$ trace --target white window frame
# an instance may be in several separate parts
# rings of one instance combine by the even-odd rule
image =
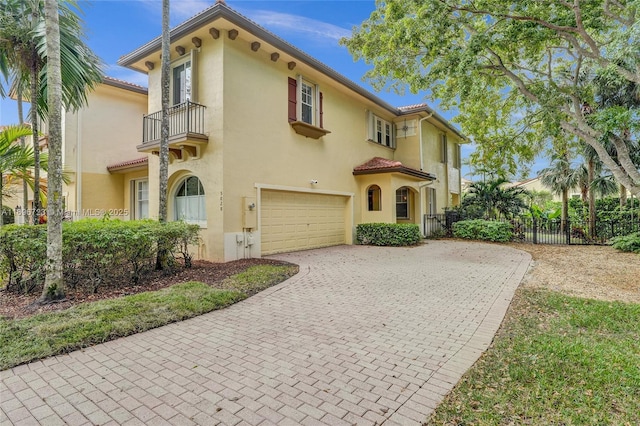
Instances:
[[[320,127],[320,113],[319,109],[320,101],[320,90],[318,85],[305,78],[298,74],[297,81],[297,98],[296,109],[297,107],[296,115],[299,121],[304,122],[313,126]],[[303,102],[303,93],[304,87],[308,87],[312,89],[311,98],[311,103]],[[311,112],[310,122],[303,119],[303,105],[307,105],[310,106]]]
[[[405,187],[401,187],[396,190],[396,219],[407,220],[411,220],[411,197],[409,188]],[[397,216],[397,204],[406,204],[406,216]],[[406,200],[402,200],[398,201],[398,197],[402,195],[401,191],[405,191],[406,195]]]
[[[174,211],[174,220],[183,220],[188,223],[199,225],[201,227],[206,227],[207,223],[206,212],[206,192],[202,183],[201,179],[194,175],[189,175],[178,181],[172,196]],[[178,206],[178,198],[185,198],[185,201],[197,199],[197,206],[198,213],[204,210],[204,217],[198,216],[194,219],[188,217],[190,213],[183,215]],[[195,178],[199,180],[198,193],[201,186],[203,193],[201,194],[178,196],[178,193],[182,186],[186,184],[187,180],[191,178]],[[185,206],[190,206],[187,202]]]
[[[370,112],[368,114],[368,140],[389,148],[395,148],[397,135],[394,123],[386,120]]]
[[[149,183],[148,179],[139,179],[133,181],[134,197],[133,196],[134,206],[133,210],[134,212],[134,219],[136,220],[145,219],[149,218]],[[141,198],[141,193],[140,184],[146,184],[146,199]],[[146,215],[142,215],[142,203],[146,201]]]
[[[147,178],[142,179],[132,179],[130,182],[130,220],[138,220],[145,219],[149,218],[149,182]],[[140,195],[139,184],[147,182],[147,200],[140,199]],[[141,201],[147,201],[147,212],[146,216],[141,215]]]
[[[171,106],[178,105],[187,101],[195,102],[196,84],[196,78],[197,54],[198,50],[194,49],[189,54],[177,59],[171,63],[170,78],[170,102]],[[184,99],[176,100],[175,91],[176,87],[175,74],[174,75],[175,69],[182,66],[185,66],[185,89]],[[189,64],[187,71],[186,64]]]

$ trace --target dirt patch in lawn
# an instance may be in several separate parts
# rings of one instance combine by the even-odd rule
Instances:
[[[85,292],[81,290],[67,289],[67,298],[61,302],[40,306],[34,303],[38,298],[40,294],[31,294],[25,295],[0,289],[0,317],[12,318],[17,319],[40,313],[65,309],[78,304],[100,300],[117,298],[122,296],[161,289],[175,284],[192,281],[202,282],[216,288],[224,288],[224,280],[231,276],[242,272],[253,265],[290,265],[289,263],[268,259],[244,259],[225,263],[215,263],[203,261],[194,261],[191,268],[181,269],[177,273],[169,275],[158,271],[149,274],[143,278],[139,284],[135,285],[131,283],[110,283],[100,286],[95,294]]]
[[[608,246],[579,246],[518,244],[514,243],[512,247],[529,252],[533,258],[533,266],[525,277],[522,284],[525,287],[549,289],[574,296],[609,301],[619,301],[640,303],[640,255],[631,253],[620,252]]]

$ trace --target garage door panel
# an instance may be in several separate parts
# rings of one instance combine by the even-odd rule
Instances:
[[[263,190],[261,194],[261,237],[262,253],[267,254],[345,244],[345,211],[348,197],[320,194],[313,194],[281,191]]]

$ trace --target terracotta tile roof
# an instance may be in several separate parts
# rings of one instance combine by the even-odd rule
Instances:
[[[400,162],[379,157],[375,157],[363,164],[355,167],[353,171],[354,175],[370,174],[390,172],[395,172],[408,175],[425,180],[436,180],[436,175],[407,167]]]
[[[395,161],[379,157],[375,157],[363,164],[354,168],[354,171],[377,170],[381,169],[385,169],[399,167],[403,167],[402,163],[398,161]]]
[[[126,169],[135,167],[140,166],[146,166],[148,163],[148,157],[145,157],[132,160],[122,162],[110,165],[107,166],[107,170],[111,172],[112,171]]]
[[[103,83],[112,86],[145,94],[148,93],[148,89],[146,87],[119,79],[107,76],[103,76]]]

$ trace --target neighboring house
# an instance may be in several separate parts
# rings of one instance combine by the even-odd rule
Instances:
[[[464,136],[425,104],[397,108],[391,106],[334,71],[226,6],[221,1],[171,30],[171,82],[169,196],[169,219],[198,223],[202,229],[198,257],[222,261],[353,242],[355,225],[366,222],[415,223],[422,227],[423,217],[460,203],[460,144],[465,142]],[[119,64],[149,75],[148,113],[138,124],[142,136],[136,143],[138,152],[109,165],[109,171],[122,177],[122,206],[135,214],[143,209],[154,218],[158,210],[160,114],[160,58],[161,42],[159,37],[119,59]]]
[[[105,77],[102,83],[98,85],[94,91],[88,93],[88,105],[75,112],[64,112],[62,123],[63,163],[69,182],[63,185],[63,199],[66,212],[70,219],[85,217],[102,218],[105,214],[111,217],[125,219],[131,219],[129,203],[124,201],[130,196],[129,186],[125,187],[125,175],[118,173],[118,169],[108,170],[106,165],[119,162],[123,159],[139,156],[136,147],[140,137],[140,121],[147,110],[147,89],[142,87],[111,78]],[[22,182],[13,189],[11,198],[4,200],[4,205],[33,209],[33,193],[29,191],[29,206],[23,206]],[[136,176],[135,171],[129,168],[129,176],[146,177],[146,168]],[[42,150],[46,152],[47,138],[41,136],[40,145]],[[46,136],[47,129],[45,123],[39,131]],[[23,218],[18,212],[15,222],[22,223]],[[42,171],[41,175],[46,178],[46,174]]]
[[[519,187],[531,192],[536,192],[538,193],[543,192],[550,193],[552,201],[559,202],[563,200],[561,194],[555,193],[549,188],[543,184],[540,177],[534,177],[521,181],[508,184],[509,187]],[[576,187],[577,188],[572,188],[569,192],[569,198],[581,198],[581,193],[580,188]]]

